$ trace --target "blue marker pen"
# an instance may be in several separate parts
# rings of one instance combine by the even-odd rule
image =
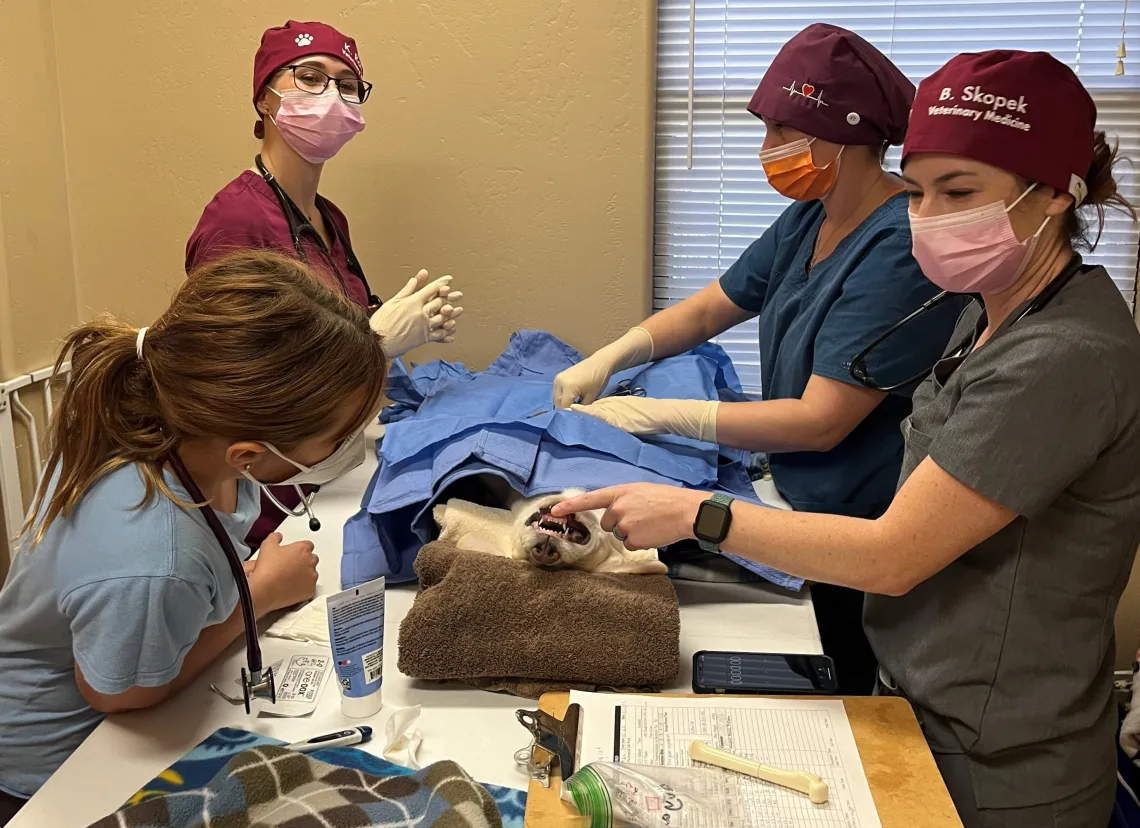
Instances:
[[[314,737],[304,741],[287,745],[286,748],[300,753],[307,753],[327,748],[341,747],[361,744],[370,740],[372,735],[372,727],[363,725],[360,726]]]

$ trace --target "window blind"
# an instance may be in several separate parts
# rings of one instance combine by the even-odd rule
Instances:
[[[803,0],[694,0],[659,0],[657,77],[654,301],[657,311],[690,296],[719,277],[789,204],[767,185],[757,154],[763,141],[764,125],[744,108],[777,51],[794,34],[813,22],[829,22],[855,31],[888,55],[916,85],[957,53],[1002,48],[1047,51],[1072,67],[1092,94],[1098,107],[1098,126],[1120,142],[1121,154],[1140,164],[1140,46],[1129,33],[1140,30],[1140,1],[1127,10],[1128,40],[1135,57],[1125,59],[1125,75],[1115,75],[1127,0],[855,0],[811,3]],[[1139,230],[1126,215],[1112,212],[1097,250],[1086,259],[1104,264],[1129,302],[1134,300]],[[760,391],[760,370],[755,319],[716,338],[734,360],[747,391]],[[1117,171],[1124,195],[1140,203],[1140,179],[1124,164]],[[693,15],[692,165],[689,169],[690,11]],[[888,154],[887,167],[898,170],[898,148]]]

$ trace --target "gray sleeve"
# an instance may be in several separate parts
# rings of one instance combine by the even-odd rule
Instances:
[[[1029,332],[1010,331],[979,349],[959,370],[969,370],[971,375],[951,416],[933,438],[929,454],[938,466],[972,489],[1021,515],[1032,516],[1044,510],[1075,480],[1091,466],[1116,433],[1115,397],[1111,375],[1103,360],[1091,348],[1058,332],[1037,330]]]

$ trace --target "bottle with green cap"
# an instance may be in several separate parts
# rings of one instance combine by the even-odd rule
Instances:
[[[740,828],[745,824],[739,777],[714,769],[628,765],[597,761],[585,766],[563,783],[561,798],[587,819],[588,828]]]

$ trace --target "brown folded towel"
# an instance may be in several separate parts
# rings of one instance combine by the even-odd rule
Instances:
[[[398,667],[407,676],[420,679],[455,680],[536,699],[544,692],[572,689],[655,689],[672,681],[679,674],[679,604],[671,582],[663,575],[609,575],[568,570],[548,571],[486,553],[468,552],[436,542],[422,548],[414,565],[423,588],[400,627]]]

